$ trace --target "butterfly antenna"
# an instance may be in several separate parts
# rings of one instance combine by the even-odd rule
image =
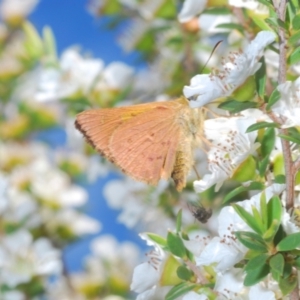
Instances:
[[[198,172],[194,164],[193,167],[193,168],[196,174],[198,180],[200,180],[200,177]]]
[[[206,62],[202,68],[203,69],[199,72],[202,73],[205,68],[206,67],[208,63],[215,51],[218,47],[223,41],[224,40],[221,40],[217,42],[214,47],[209,57]]]

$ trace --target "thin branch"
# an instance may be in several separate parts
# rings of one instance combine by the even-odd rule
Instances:
[[[294,191],[296,168],[293,164],[290,145],[288,141],[281,139],[284,160],[285,160],[286,188],[287,196],[286,203],[286,207],[287,211],[294,207]],[[287,53],[285,32],[284,28],[279,27],[279,63],[278,84],[284,83],[286,80],[287,66],[286,61],[286,57]],[[277,7],[276,0],[272,0],[277,13],[278,17],[281,21],[285,22],[285,16],[286,12],[287,0],[280,0]],[[290,300],[299,300],[299,288],[298,283],[289,296]],[[280,129],[280,134],[287,134],[287,129]],[[298,276],[296,271],[296,276]],[[299,281],[297,277],[297,282]]]
[[[295,175],[293,165],[293,163],[289,141],[282,139],[281,140],[283,155],[285,162],[286,185],[287,184],[286,190],[287,194],[286,205],[286,209],[288,210],[294,206],[294,184]],[[287,52],[286,45],[287,41],[286,40],[284,28],[279,27],[279,62],[278,83],[280,84],[286,82],[286,75],[287,71],[286,58]],[[287,0],[283,0],[279,2],[277,7],[277,1],[274,0],[273,3],[277,13],[279,19],[284,22],[285,20],[285,16],[286,10]],[[280,129],[280,134],[287,134],[286,129]]]
[[[297,279],[297,283],[296,286],[292,292],[291,292],[290,296],[290,300],[299,300],[299,284]],[[298,276],[298,273],[296,269],[294,269],[293,272],[295,276]]]

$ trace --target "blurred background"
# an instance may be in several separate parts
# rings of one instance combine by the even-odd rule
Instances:
[[[115,61],[123,62],[132,67],[142,67],[142,62],[137,62],[137,54],[125,52],[117,42],[117,37],[122,33],[122,28],[117,28],[109,31],[106,25],[109,21],[107,17],[97,18],[90,13],[88,1],[84,0],[77,1],[69,0],[42,0],[37,5],[32,13],[29,17],[29,22],[30,20],[40,34],[46,26],[49,26],[55,35],[57,50],[57,55],[61,56],[64,50],[68,48],[77,49],[88,56],[100,58],[106,66]],[[98,178],[95,182],[91,183],[81,184],[87,191],[89,200],[84,209],[85,213],[102,223],[101,235],[112,234],[121,242],[127,240],[134,242],[139,246],[143,245],[136,233],[129,229],[124,225],[117,221],[118,212],[108,207],[103,195],[103,188],[110,179],[117,178],[112,172],[105,172],[105,176]],[[77,271],[82,269],[82,258],[90,252],[89,247],[91,240],[100,234],[96,233],[83,238],[79,241],[71,244],[65,251],[65,260],[67,269],[71,271]],[[51,130],[39,134],[38,139],[49,143],[54,147],[59,148],[65,146],[67,137],[63,129],[64,128]]]
[[[200,198],[194,193],[192,183],[197,174],[191,174],[187,187],[181,194],[176,191],[172,182],[161,181],[156,188],[135,181],[123,175],[88,145],[74,126],[75,114],[90,108],[104,108],[150,101],[158,101],[177,98],[182,94],[182,89],[195,74],[209,72],[210,66],[216,64],[219,56],[214,56],[206,63],[216,42],[223,38],[223,45],[230,44],[240,46],[242,39],[237,30],[218,28],[218,24],[224,22],[232,17],[226,1],[218,1],[217,7],[206,8],[203,14],[198,16],[205,8],[206,1],[199,1],[190,15],[180,1],[162,0],[142,1],[128,0],[0,0],[0,226],[1,230],[0,255],[0,299],[11,300],[36,299],[134,299],[136,295],[129,290],[134,267],[148,259],[144,254],[148,249],[145,241],[139,237],[139,232],[151,232],[164,236],[170,228],[175,228],[176,216],[179,210],[183,209],[183,224],[187,232],[199,229],[212,232],[216,229],[214,216],[204,225],[199,225],[190,211],[188,203],[196,203]],[[221,198],[210,189],[201,195],[201,205],[210,205],[213,198],[216,204]],[[196,167],[205,173],[203,153],[199,152],[196,157]],[[221,45],[215,52],[225,54]]]

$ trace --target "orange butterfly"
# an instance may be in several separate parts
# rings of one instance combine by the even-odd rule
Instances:
[[[167,179],[172,177],[179,192],[185,187],[187,175],[193,164],[193,149],[201,144],[203,118],[202,109],[191,109],[186,98],[182,97],[175,100],[160,102],[154,102],[123,107],[87,110],[77,115],[75,125],[84,135],[89,143],[98,151],[109,160],[121,168],[123,172],[137,180],[145,182],[152,185],[156,185],[160,179]]]

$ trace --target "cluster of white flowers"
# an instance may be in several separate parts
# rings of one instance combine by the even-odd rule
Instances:
[[[31,284],[37,277],[42,287],[50,276],[61,276],[62,268],[62,254],[60,249],[55,246],[86,234],[97,233],[101,228],[100,223],[75,209],[85,204],[87,200],[87,193],[83,188],[71,182],[70,178],[50,161],[48,149],[43,144],[32,142],[25,146],[17,143],[0,143],[0,203],[1,235],[0,260],[1,270],[0,274],[1,282],[9,287],[8,292],[3,295],[4,299],[10,299],[10,293],[16,293],[20,299],[25,299],[22,290],[17,287],[21,284]],[[67,232],[67,235],[62,232]]]
[[[245,271],[235,266],[247,261],[248,248],[237,238],[236,232],[253,232],[253,228],[237,212],[234,206],[227,206],[214,213],[210,221],[200,227],[194,222],[197,215],[191,208],[189,201],[210,203],[210,193],[219,192],[222,197],[230,192],[225,183],[229,178],[241,183],[244,192],[254,181],[262,192],[251,191],[247,201],[240,195],[236,204],[248,213],[261,214],[261,200],[264,196],[267,203],[276,195],[284,208],[288,199],[285,184],[276,184],[275,176],[284,174],[282,149],[277,129],[269,128],[274,136],[269,145],[263,144],[267,127],[279,127],[286,129],[299,127],[300,99],[300,78],[282,83],[273,91],[278,93],[278,101],[267,109],[265,103],[271,94],[269,81],[265,94],[256,96],[254,77],[264,64],[263,57],[266,47],[276,41],[276,35],[264,18],[270,15],[269,8],[254,0],[224,1],[218,15],[212,9],[217,4],[204,0],[186,0],[177,8],[162,0],[118,0],[112,8],[110,1],[96,0],[89,1],[89,11],[96,16],[116,10],[128,21],[118,42],[127,51],[138,49],[150,63],[149,67],[135,72],[133,68],[122,62],[113,62],[107,65],[101,59],[82,54],[77,48],[65,49],[58,59],[51,49],[51,34],[46,29],[41,38],[32,25],[22,23],[37,4],[39,0],[1,0],[0,5],[0,44],[0,80],[0,131],[0,299],[27,300],[26,287],[31,285],[39,288],[47,299],[83,300],[87,299],[124,300],[133,290],[139,300],[163,299],[176,286],[187,282],[191,288],[177,299],[192,300],[286,299],[279,283],[270,275],[249,287],[244,285]],[[178,86],[191,77],[190,84],[182,89],[192,109],[207,106],[210,119],[203,121],[203,160],[208,163],[197,180],[179,195],[164,181],[155,188],[124,178],[104,182],[103,193],[110,207],[121,211],[117,220],[129,228],[137,227],[146,232],[140,235],[154,250],[147,254],[147,261],[134,268],[140,260],[140,252],[134,244],[127,242],[120,243],[110,235],[98,237],[91,242],[91,254],[85,258],[83,271],[65,275],[62,248],[88,234],[97,234],[102,226],[100,222],[88,216],[83,209],[88,200],[88,193],[78,182],[85,172],[89,182],[109,174],[109,166],[87,148],[82,137],[74,128],[74,114],[90,107],[110,107],[116,104],[123,95],[130,100],[168,97],[164,92],[174,95],[181,90]],[[37,141],[40,137],[30,132],[51,128],[56,125],[62,126],[67,142],[59,149]],[[282,229],[286,235],[299,233],[299,186],[295,186],[297,195],[292,216],[284,209],[280,219]],[[222,111],[222,116],[216,116],[216,103],[228,100],[236,96],[235,105],[243,107],[248,102],[255,103],[259,110],[243,109],[232,117]],[[270,81],[274,81],[278,71],[278,54],[269,50],[265,60]],[[206,62],[221,36],[224,44],[217,47],[216,52],[207,66],[222,64],[220,68],[212,68],[209,74],[194,75],[207,67]],[[185,254],[179,255],[180,244],[173,250],[168,240],[175,227],[177,241],[181,241]],[[247,133],[249,126],[261,122],[277,122]],[[271,164],[264,174],[260,174],[261,158]],[[291,150],[293,158],[299,157],[296,135]],[[248,31],[246,17],[253,18],[256,28]],[[247,99],[240,99],[241,87],[250,95]],[[243,48],[226,53],[226,45]],[[254,36],[259,27],[265,29]],[[245,34],[251,40],[246,45]],[[169,234],[167,239],[158,236]],[[264,158],[263,151],[269,151]]]

